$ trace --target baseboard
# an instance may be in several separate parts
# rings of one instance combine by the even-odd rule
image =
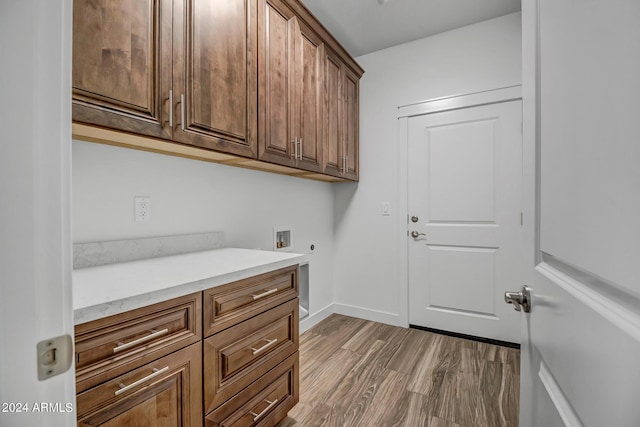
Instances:
[[[299,329],[299,333],[301,334],[317,324],[328,317],[334,313],[334,304],[330,304],[325,307],[317,312],[309,315],[305,318],[300,321]]]
[[[394,326],[406,327],[399,314],[381,311],[360,307],[343,304],[334,303],[333,306],[334,313],[358,318],[371,321],[387,324]]]

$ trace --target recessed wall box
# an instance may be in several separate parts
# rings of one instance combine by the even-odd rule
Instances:
[[[279,251],[292,251],[292,227],[274,227],[274,250]]]

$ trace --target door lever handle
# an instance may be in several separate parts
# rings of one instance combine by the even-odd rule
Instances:
[[[531,297],[529,288],[527,286],[523,286],[522,290],[518,292],[505,292],[504,298],[506,303],[511,304],[516,311],[523,311],[528,314],[531,310]]]
[[[418,238],[420,236],[426,236],[426,234],[424,233],[420,233],[414,230],[414,231],[411,232],[411,237],[416,238]]]

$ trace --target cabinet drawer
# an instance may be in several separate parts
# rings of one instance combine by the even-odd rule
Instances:
[[[75,352],[77,391],[80,392],[176,350],[199,341],[201,337],[201,295],[197,293],[76,326],[75,331],[76,346]]]
[[[221,286],[204,291],[204,337],[211,335],[298,296],[298,266],[296,265]]]
[[[201,383],[201,344],[197,343],[131,371],[77,395],[77,412],[78,426],[113,426],[158,425],[193,427],[202,426]]]
[[[223,405],[205,417],[205,427],[238,427],[253,426],[268,427],[275,426],[299,400],[298,352],[295,353]]]
[[[298,300],[297,298],[208,338],[204,342],[204,391],[205,413],[216,408],[298,350]]]

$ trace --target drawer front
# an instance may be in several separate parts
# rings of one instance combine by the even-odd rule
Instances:
[[[209,336],[260,313],[298,296],[298,266],[296,265],[217,287],[204,291],[204,337]]]
[[[221,332],[204,340],[204,390],[205,412],[213,410],[298,350],[298,298]]]
[[[268,427],[277,425],[298,402],[299,398],[299,369],[298,352],[288,358],[226,403],[205,417],[205,427],[246,427],[253,426]]]
[[[77,395],[77,412],[78,426],[113,426],[158,425],[193,427],[202,426],[201,383],[201,343],[197,343],[150,363]]]
[[[80,392],[157,358],[201,340],[201,295],[197,293],[84,324],[75,327],[76,343],[75,353],[77,389]]]

